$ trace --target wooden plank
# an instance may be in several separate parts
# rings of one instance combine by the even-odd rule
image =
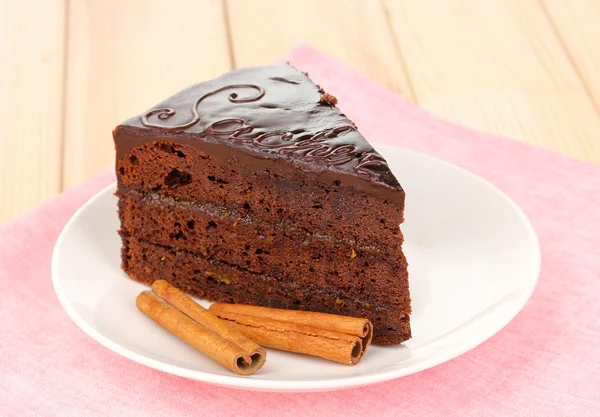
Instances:
[[[540,4],[532,0],[480,1],[390,0],[385,3],[405,60],[418,103],[430,110],[456,122],[561,152],[574,157],[600,163],[600,119],[583,85],[554,32]]]
[[[558,33],[559,37],[577,69],[595,103],[597,109],[600,109],[600,2],[596,0],[576,0],[572,1],[544,0],[544,5],[551,21]]]
[[[65,146],[64,187],[70,187],[104,168],[114,164],[114,150],[111,131],[120,122],[145,110],[190,84],[217,76],[231,68],[222,2],[217,0],[188,0],[171,3],[160,0],[71,1],[69,12],[69,31],[67,75],[66,138]]]
[[[63,64],[64,60],[65,6],[62,0],[49,1],[45,0],[13,1],[0,1],[0,104],[0,207],[0,225],[43,202],[60,191],[60,156],[62,124]]]
[[[391,89],[411,99],[411,89],[405,74],[401,57],[393,39],[382,8],[379,2],[367,0],[304,0],[300,2],[272,0],[227,0],[227,6],[236,67],[263,65],[271,63],[299,44],[309,44],[356,69]]]

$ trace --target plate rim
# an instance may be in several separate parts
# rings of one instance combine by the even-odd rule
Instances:
[[[487,341],[510,323],[522,310],[530,298],[538,282],[541,268],[541,248],[539,239],[531,222],[523,210],[503,191],[487,180],[455,164],[420,152],[388,145],[376,145],[377,149],[388,149],[392,152],[401,152],[411,154],[416,157],[430,159],[442,164],[448,168],[460,171],[475,181],[492,188],[515,212],[524,226],[533,249],[535,257],[533,278],[515,302],[518,306],[505,319],[491,327],[478,340],[463,344],[459,348],[449,349],[430,362],[421,362],[411,367],[380,371],[376,373],[329,379],[299,380],[283,380],[255,379],[230,375],[221,375],[172,365],[137,353],[103,335],[80,316],[66,295],[60,283],[57,258],[71,226],[87,209],[108,192],[115,189],[116,181],[99,191],[81,205],[64,225],[54,245],[51,261],[51,277],[54,290],[62,307],[74,323],[89,336],[104,347],[128,359],[151,368],[182,377],[224,387],[259,391],[282,392],[309,392],[347,389],[374,384],[396,379],[438,366],[468,352]]]

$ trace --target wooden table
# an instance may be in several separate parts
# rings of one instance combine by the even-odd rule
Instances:
[[[113,164],[112,128],[123,120],[142,111],[189,84],[216,76],[232,68],[270,63],[299,43],[311,44],[412,101],[449,120],[553,150],[583,160],[600,164],[600,0],[301,0],[103,0],[0,0],[0,225]]]

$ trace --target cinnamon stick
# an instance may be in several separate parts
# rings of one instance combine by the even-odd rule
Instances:
[[[152,286],[154,293],[149,291],[141,292],[136,301],[137,307],[145,314],[164,328],[194,347],[239,375],[251,375],[262,367],[266,359],[266,354],[265,350],[226,322],[219,319],[171,285],[164,281],[156,281]]]
[[[232,344],[237,346],[250,356],[253,363],[260,362],[259,369],[265,361],[266,357],[265,349],[260,346],[235,329],[226,322],[220,319],[189,297],[184,293],[164,280],[156,280],[152,285],[152,291],[157,295],[191,318],[203,327],[219,336]]]
[[[208,309],[215,315],[234,324],[239,331],[263,346],[316,356],[346,364],[353,365],[359,362],[372,340],[372,325],[367,319],[363,319],[322,313],[292,310],[286,310],[246,305],[215,303]]]

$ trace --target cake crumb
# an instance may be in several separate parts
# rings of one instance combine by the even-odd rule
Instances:
[[[205,271],[205,275],[212,278],[216,278],[218,281],[227,285],[231,284],[231,279],[226,275],[219,272],[207,271]]]
[[[336,97],[330,94],[325,92],[325,93],[321,95],[319,103],[329,105],[333,107],[335,107],[338,101]]]
[[[357,255],[353,247],[351,250],[351,256],[350,254],[351,259],[357,258],[356,257]]]

